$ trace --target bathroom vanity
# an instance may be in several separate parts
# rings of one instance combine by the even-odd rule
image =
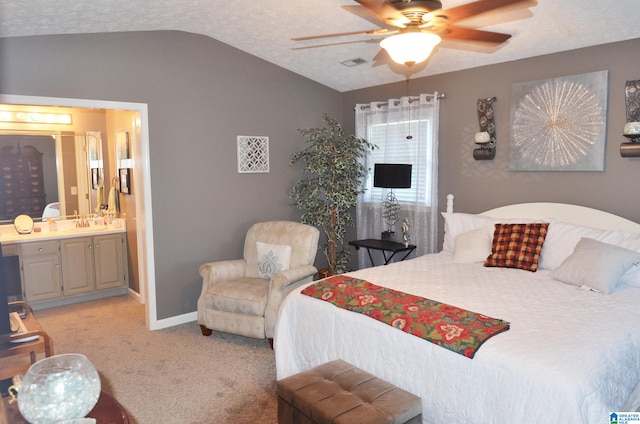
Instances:
[[[18,296],[36,310],[124,294],[128,292],[128,276],[125,220],[115,219],[112,224],[105,225],[97,219],[93,220],[62,220],[57,222],[55,231],[51,230],[47,222],[37,223],[35,228],[41,228],[29,234],[19,234],[13,226],[0,226],[0,242],[4,259],[18,256],[20,283]],[[78,227],[81,221],[84,226]]]

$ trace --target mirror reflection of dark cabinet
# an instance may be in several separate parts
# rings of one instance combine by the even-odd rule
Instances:
[[[32,146],[22,146],[18,144],[14,146],[6,146],[0,149],[0,178],[1,183],[0,198],[0,219],[12,219],[21,214],[26,214],[34,218],[40,218],[46,205],[46,195],[44,191],[44,184],[42,160],[43,154]]]

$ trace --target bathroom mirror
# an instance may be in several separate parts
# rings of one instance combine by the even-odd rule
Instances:
[[[0,132],[0,161],[2,161],[2,179],[0,189],[0,224],[12,223],[15,216],[28,213],[36,222],[43,220],[43,215],[63,218],[77,214],[89,214],[94,212],[98,201],[103,202],[105,178],[101,135],[97,132]],[[36,183],[42,173],[42,188]],[[15,192],[19,186],[22,191],[19,197]],[[16,166],[16,158],[23,164]]]

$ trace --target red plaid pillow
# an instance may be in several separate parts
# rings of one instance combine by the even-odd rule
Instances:
[[[495,267],[516,268],[526,270],[533,272],[537,271],[540,254],[547,232],[549,223],[529,223],[527,224],[495,224],[494,238],[492,244],[492,253],[485,261],[484,266],[489,267]]]

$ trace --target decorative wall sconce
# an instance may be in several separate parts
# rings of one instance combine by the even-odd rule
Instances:
[[[626,123],[623,130],[623,135],[631,141],[620,144],[620,153],[622,157],[640,157],[640,80],[626,81],[625,91],[626,113]]]
[[[496,150],[495,125],[493,108],[492,104],[498,99],[495,96],[490,98],[478,99],[477,106],[480,131],[475,134],[474,141],[478,146],[473,152],[473,156],[475,160],[490,160],[494,159]]]

